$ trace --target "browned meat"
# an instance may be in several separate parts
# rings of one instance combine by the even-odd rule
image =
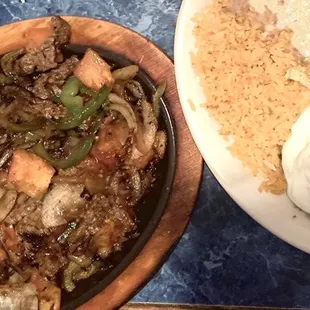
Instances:
[[[9,271],[8,267],[5,263],[1,262],[0,263],[0,284],[5,284],[7,280],[8,282],[9,276]]]
[[[119,246],[126,240],[126,234],[134,230],[135,228],[135,223],[132,218],[126,210],[120,207],[114,207],[109,210],[108,216],[103,225],[97,233],[93,236],[92,240],[92,244],[95,248],[97,253],[101,258],[105,258],[115,250],[119,250]]]
[[[75,250],[79,245],[88,240],[89,237],[93,235],[99,230],[103,223],[103,222],[107,215],[108,209],[111,207],[107,198],[103,195],[98,194],[93,196],[92,200],[88,202],[85,209],[85,213],[81,217],[81,221],[77,229],[71,233],[68,239],[70,246],[71,250]]]
[[[52,16],[51,23],[54,31],[54,35],[56,43],[58,46],[62,46],[69,43],[71,35],[71,30],[70,26],[65,20],[58,16],[54,16],[53,18]]]
[[[35,261],[38,265],[40,274],[47,276],[50,280],[54,280],[58,272],[67,264],[68,260],[64,251],[57,242],[49,242],[48,247],[42,250],[42,249],[37,253]]]
[[[37,98],[36,97],[35,103],[32,107],[32,112],[39,116],[42,116],[48,119],[58,119],[64,117],[66,114],[66,110],[64,106],[62,105],[53,103],[50,99],[45,100]]]
[[[61,117],[65,114],[65,110],[62,105],[56,104],[49,100],[36,99],[32,93],[21,87],[13,85],[9,85],[11,86],[6,86],[0,89],[0,99],[2,104],[6,103],[8,106],[6,109],[6,116],[2,115],[11,122],[27,122],[31,121],[35,117],[49,117],[53,116],[57,117]],[[5,126],[5,122],[2,122],[1,126]],[[18,105],[18,109],[13,108]]]
[[[21,235],[26,234],[41,235],[45,235],[49,233],[49,230],[43,225],[42,218],[42,205],[39,205],[36,210],[27,216],[26,216],[21,220],[20,220],[16,226],[16,229],[17,233]]]
[[[72,56],[66,60],[55,69],[52,70],[48,73],[41,74],[39,78],[34,82],[34,86],[32,90],[36,97],[43,99],[51,99],[55,95],[59,95],[61,91],[60,87],[64,84],[66,79],[71,75],[74,67],[78,62],[78,58],[76,56]]]
[[[31,74],[35,72],[44,72],[50,69],[56,68],[58,64],[57,61],[58,53],[59,53],[55,46],[55,38],[49,38],[42,46],[39,50],[30,50],[24,55],[20,59],[16,60],[15,67],[15,73],[18,75],[26,75]]]
[[[35,98],[33,94],[25,89],[21,87],[13,85],[9,85],[11,86],[6,86],[0,89],[0,99],[1,103],[7,103],[11,106],[18,105],[19,109],[18,110],[12,109],[10,110],[9,117],[13,122],[22,121],[21,117],[22,118],[26,116],[31,117],[59,118],[63,117],[67,113],[63,105],[54,103],[50,100],[43,100],[39,98]],[[28,119],[23,121],[29,121]]]
[[[18,223],[20,221],[27,216],[31,215],[41,204],[39,201],[33,199],[29,199],[20,204],[17,203],[14,208],[9,215],[5,218],[5,223],[9,225],[14,225]]]
[[[14,100],[18,100],[18,104],[19,102],[21,108],[25,102],[28,103],[32,103],[34,102],[34,98],[32,94],[32,93],[21,87],[16,85],[8,85],[1,88],[0,89],[1,103],[5,102],[6,103],[10,103],[14,101]]]
[[[65,44],[69,42],[70,34],[70,25],[65,21],[59,17],[54,17],[52,20],[52,24],[54,31],[54,35],[46,40],[40,48],[35,48],[27,49],[25,54],[21,58],[17,59],[14,65],[14,70],[16,75],[26,75],[31,74],[35,72],[44,72],[48,70],[53,69],[57,67],[59,63],[63,61],[63,57],[59,49]]]

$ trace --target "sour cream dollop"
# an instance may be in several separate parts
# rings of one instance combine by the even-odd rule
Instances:
[[[285,143],[282,149],[282,165],[287,182],[288,183],[287,194],[294,204],[304,211],[310,214],[310,108],[307,108],[300,116],[292,127],[290,138]]]

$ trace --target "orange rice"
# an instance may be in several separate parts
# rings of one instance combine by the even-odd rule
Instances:
[[[193,53],[192,58],[193,66],[207,97],[207,101],[204,106],[208,111],[221,125],[220,134],[226,137],[232,135],[235,142],[229,148],[232,155],[240,159],[245,167],[250,168],[254,176],[260,175],[265,179],[258,190],[279,194],[285,192],[287,186],[281,164],[281,151],[284,143],[290,135],[291,127],[310,102],[310,90],[296,82],[289,81],[284,77],[288,69],[295,68],[308,73],[309,67],[307,63],[303,62],[303,57],[291,44],[292,33],[288,30],[277,31],[271,24],[275,24],[275,19],[269,11],[260,16],[247,4],[237,13],[230,10],[231,0],[216,0],[214,4],[198,14],[195,18],[196,25],[194,33],[196,40],[197,52]],[[269,26],[265,27],[267,21]]]

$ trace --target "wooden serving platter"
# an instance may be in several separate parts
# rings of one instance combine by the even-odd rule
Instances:
[[[103,291],[79,308],[79,310],[104,310],[117,309],[134,295],[140,287],[147,282],[161,265],[182,235],[187,225],[196,200],[202,174],[202,159],[198,150],[195,145],[185,121],[179,101],[175,79],[173,62],[161,49],[144,37],[131,30],[110,22],[86,18],[69,16],[64,18],[72,25],[72,44],[90,45],[113,51],[124,56],[139,65],[151,78],[157,84],[164,80],[168,83],[167,90],[165,95],[176,129],[177,164],[175,178],[169,203],[157,228],[148,242],[138,256],[121,275],[117,278]],[[40,28],[48,25],[50,18],[40,18],[19,22],[1,27],[0,36],[0,54],[25,46],[27,42],[27,30],[36,27]]]
[[[242,306],[237,306],[215,305],[200,305],[178,304],[167,304],[163,303],[159,304],[151,303],[130,303],[121,308],[121,310],[293,310],[293,308],[289,308],[267,307],[262,307]],[[294,310],[302,310],[302,308],[294,308]]]

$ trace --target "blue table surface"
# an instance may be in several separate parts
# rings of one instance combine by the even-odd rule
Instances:
[[[271,234],[254,221],[238,207],[219,185],[206,166],[196,208],[188,228],[174,252],[152,281],[135,297],[133,301],[150,302],[170,302],[212,304],[272,306],[285,307],[310,307],[310,256],[292,247]],[[0,0],[0,24],[34,17],[59,14],[68,15],[80,15],[106,19],[129,27],[141,33],[161,46],[169,55],[173,56],[174,31],[181,0]]]

